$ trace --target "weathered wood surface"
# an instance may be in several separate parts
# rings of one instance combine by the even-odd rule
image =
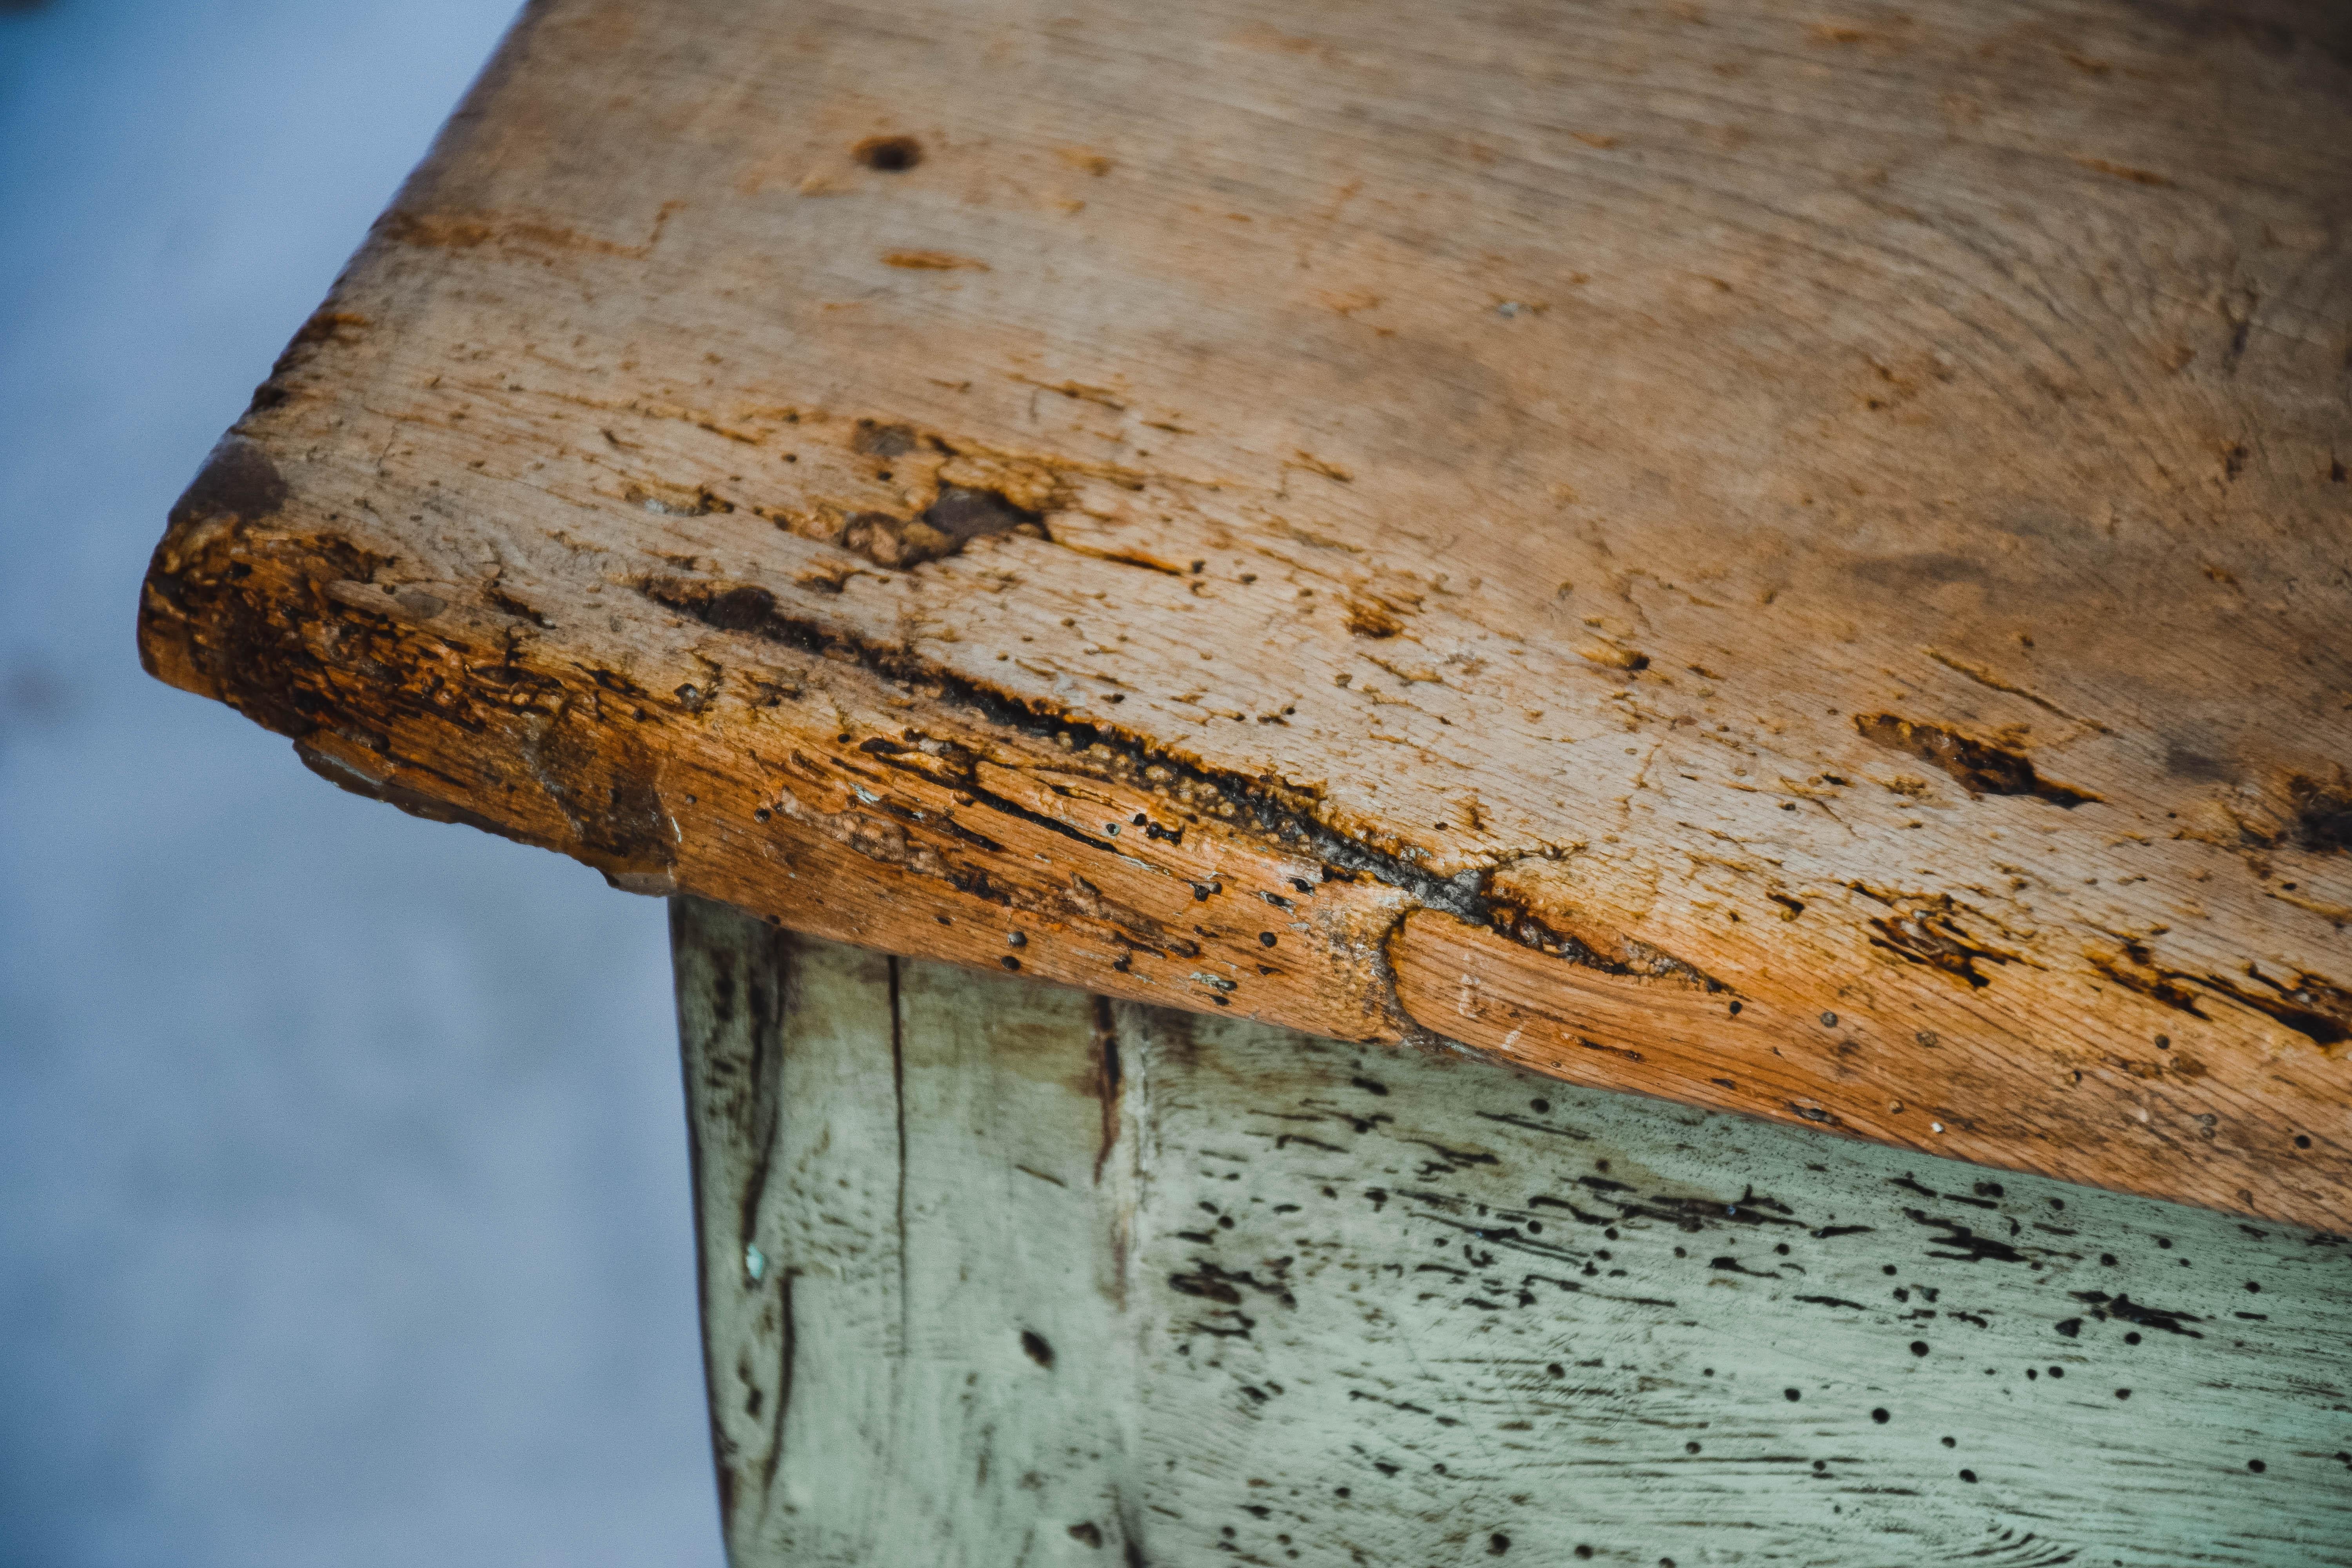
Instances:
[[[2352,1251],[2340,1238],[1973,1167],[1573,1087],[1461,1056],[1320,1041],[1228,1016],[1201,1018],[783,935],[737,911],[681,899],[673,917],[701,1229],[709,1373],[727,1538],[736,1566],[1307,1563],[1817,1564],[2325,1565],[2352,1563]]]
[[[142,649],[163,678],[236,704],[346,786],[562,849],[643,890],[693,889],[834,937],[1364,1041],[1446,1036],[1550,1073],[2261,1215],[2351,1223],[2352,784],[2352,13],[2330,0],[1920,0],[1916,3],[1194,5],[549,0],[538,4],[174,514],[143,601]]]

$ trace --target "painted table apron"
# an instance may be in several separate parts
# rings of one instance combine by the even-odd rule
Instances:
[[[791,1564],[1430,1564],[1490,1561],[1627,1565],[2320,1564],[2352,1563],[2352,1249],[2342,1238],[1566,1085],[1459,1054],[1354,1046],[792,936],[728,907],[681,898],[672,913],[699,1227],[708,1368],[726,1535],[735,1568]]]

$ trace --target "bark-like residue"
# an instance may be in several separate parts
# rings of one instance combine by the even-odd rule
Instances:
[[[1956,977],[1974,990],[1990,984],[1990,978],[1977,968],[1979,961],[2007,965],[2017,956],[1986,945],[1957,924],[1948,908],[1870,920],[1872,945],[1903,958]]]
[[[1663,980],[1710,993],[1727,991],[1730,988],[1677,956],[1630,938],[1619,937],[1617,957],[1604,954],[1573,934],[1560,931],[1524,909],[1495,900],[1488,902],[1485,921],[1496,932],[1528,946],[1603,973],[1632,979]]]
[[[2352,785],[2339,769],[2338,777],[2331,783],[2297,775],[2288,782],[2288,795],[2295,811],[2288,837],[2296,847],[2317,853],[2352,853]]]
[[[1855,728],[1866,740],[1935,765],[1958,782],[1971,795],[2029,795],[2069,808],[2102,798],[2084,791],[2040,777],[2031,761],[2015,750],[1967,737],[1945,727],[1906,720],[1893,714],[1856,715]]]
[[[901,570],[961,552],[974,539],[1021,531],[1035,537],[1045,537],[1041,514],[1021,508],[996,491],[947,483],[941,487],[937,500],[918,517],[907,518],[878,510],[861,511],[849,519],[839,539],[841,545],[884,567]]]
[[[2210,1019],[2202,1005],[2212,993],[2264,1015],[2327,1049],[2352,1039],[2352,992],[2324,976],[2297,970],[2291,978],[2275,978],[2252,963],[2245,965],[2245,982],[2210,972],[2199,973],[2161,965],[2147,943],[2126,942],[2123,955],[2093,951],[2088,956],[2093,966],[2110,981],[2193,1016]]]

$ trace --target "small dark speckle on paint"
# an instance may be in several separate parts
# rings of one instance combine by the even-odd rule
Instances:
[[[1590,1560],[1593,1555],[1593,1549],[1588,1544],[1580,1544],[1574,1548],[1574,1556],[1580,1560]]]
[[[1835,1027],[1838,1023],[1838,1016],[1834,1012],[1825,1011],[1820,1015],[1820,1023],[1826,1027]]]
[[[1977,1484],[1978,1477],[1972,1469],[1964,1468],[1958,1471],[1958,1479],[1965,1483],[1971,1484]]]
[[[2244,1286],[2245,1290],[2251,1293],[2259,1293],[2262,1288],[2258,1282],[2247,1281]]]
[[[1564,1377],[1564,1369],[1563,1364],[1556,1362],[1548,1364],[1546,1369],[1549,1375],[1555,1378]]]
[[[1276,945],[1277,938],[1270,931],[1261,931],[1256,939],[1263,947],[1271,948]]]
[[[1022,966],[1019,959],[1011,955],[1006,955],[1000,959],[1001,966],[1009,972],[1018,972]]]
[[[1871,1418],[1875,1423],[1883,1425],[1887,1423],[1891,1418],[1889,1411],[1882,1406],[1872,1410]]]
[[[2258,1474],[2264,1473],[2267,1468],[2265,1461],[2258,1458],[2248,1460],[2247,1468],[2252,1473]]]
[[[1956,1447],[1956,1439],[1948,1435],[1940,1439],[1941,1444],[1948,1448],[1952,1448]]]
[[[1487,1549],[1488,1554],[1498,1556],[1507,1552],[1511,1544],[1510,1539],[1507,1535],[1498,1532],[1490,1533]]]
[[[1801,1399],[1801,1393],[1800,1389],[1793,1387],[1784,1388],[1784,1398],[1790,1402],[1796,1402]]]
[[[2126,1400],[2130,1397],[2131,1390],[2127,1388],[2117,1388],[2115,1392],[2116,1398],[2119,1400]]]
[[[2138,1331],[2133,1331],[2126,1333],[2124,1337],[2126,1345],[2137,1345],[2142,1342],[2142,1336]]]
[[[2047,1375],[2053,1379],[2059,1379],[2064,1376],[2064,1368],[2055,1365],[2047,1367]]]
[[[1538,1114],[1547,1113],[1550,1108],[1550,1102],[1547,1100],[1540,1098],[1530,1100],[1530,1108]]]
[[[1027,943],[1028,940],[1025,933],[1017,931],[1008,933],[1006,941],[1009,946],[1015,948],[1024,947]]]
[[[1926,1341],[1913,1341],[1909,1346],[1910,1352],[1916,1357],[1926,1357],[1929,1352],[1929,1346]]]
[[[2113,1253],[2101,1253],[2100,1261],[2103,1266],[2109,1267],[2116,1267],[2118,1260]]]
[[[2294,1146],[2299,1149],[2306,1150],[2312,1147],[2312,1141],[2308,1135],[2299,1134],[2294,1138]]]
[[[1696,1455],[1702,1451],[1702,1446],[1696,1439],[1685,1442],[1685,1447],[1687,1454]]]
[[[1888,1276],[1894,1276],[1898,1272],[1895,1266],[1890,1264],[1882,1266],[1882,1274]]]
[[[1055,1363],[1055,1353],[1048,1342],[1033,1331],[1024,1330],[1020,1336],[1023,1349],[1032,1361],[1041,1367],[1050,1369]]]
[[[1343,1500],[1349,1498],[1351,1494],[1351,1489],[1346,1486],[1341,1486],[1334,1489],[1334,1496]]]

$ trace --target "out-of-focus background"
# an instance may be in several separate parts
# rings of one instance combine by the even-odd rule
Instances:
[[[510,19],[514,0],[0,0],[0,1564],[714,1565],[719,1559],[696,1327],[690,1215],[661,904],[616,893],[569,861],[341,795],[301,769],[285,742],[140,673],[131,638],[137,583],[167,508],[429,141]]]

